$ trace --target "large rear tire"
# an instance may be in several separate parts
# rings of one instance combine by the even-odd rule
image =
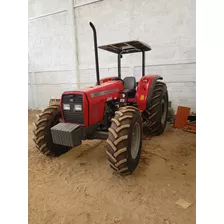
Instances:
[[[157,81],[157,82],[153,90],[150,107],[145,110],[142,114],[144,123],[143,124],[143,128],[144,134],[153,136],[162,134],[164,131],[166,126],[168,113],[168,93],[167,88],[165,83]]]
[[[56,104],[52,104],[45,109],[38,115],[37,116],[37,121],[32,123],[34,127],[33,132],[33,140],[37,149],[42,153],[48,156],[59,156],[64,153],[68,151],[70,147],[54,144],[52,140],[51,132],[50,128],[59,123],[59,120],[61,116],[60,107],[60,105]]]
[[[109,135],[107,141],[107,148],[106,152],[108,156],[108,161],[111,167],[122,175],[125,174],[125,175],[130,174],[135,170],[139,162],[141,152],[142,144],[142,121],[141,114],[137,108],[130,106],[120,107],[119,111],[115,111],[115,117],[111,119],[112,123],[109,129]]]

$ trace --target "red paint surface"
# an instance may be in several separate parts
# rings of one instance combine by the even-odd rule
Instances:
[[[106,102],[121,98],[120,97],[120,92],[124,90],[122,81],[118,80],[112,80],[118,77],[111,77],[107,78],[101,79],[101,85],[97,85],[88,87],[78,91],[74,91],[64,92],[62,96],[66,94],[78,94],[83,96],[83,104],[84,122],[84,126],[92,125],[103,120],[104,112],[104,107]],[[146,103],[149,91],[151,87],[152,82],[158,75],[149,75],[141,78],[136,89],[136,94],[135,98],[128,99],[128,102],[137,102],[139,110],[146,110]],[[117,92],[109,93],[105,95],[95,97],[91,97],[92,93],[100,92],[109,90],[113,90],[115,89],[119,90]],[[61,110],[63,108],[61,104]],[[108,100],[109,96],[111,98]],[[63,117],[63,112],[62,115]],[[64,121],[64,117],[63,118]]]
[[[143,77],[139,80],[138,85],[136,91],[136,96],[135,98],[138,105],[139,111],[140,109],[142,111],[146,109],[146,103],[149,91],[151,87],[153,79],[154,79],[159,76],[157,75],[148,75]],[[144,100],[143,98],[144,95]]]
[[[83,96],[83,104],[84,122],[84,126],[87,126],[92,125],[103,120],[105,103],[107,102],[109,97],[110,97],[110,101],[119,98],[119,92],[123,90],[123,85],[121,81],[109,81],[99,85],[98,85],[86,88],[79,91],[74,91],[64,92],[62,96],[68,94],[66,95],[73,94],[78,94]],[[116,89],[119,91],[113,93],[109,93],[105,95],[95,97],[91,97],[92,92],[93,93],[100,92],[109,90],[113,90]],[[61,106],[61,111],[62,109],[62,104]],[[63,119],[64,121],[64,117],[62,117]]]
[[[109,81],[113,81],[118,80],[118,77],[108,77],[100,79],[100,82],[101,84]]]

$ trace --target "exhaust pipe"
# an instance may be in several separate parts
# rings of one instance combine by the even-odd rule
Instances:
[[[90,23],[89,23],[93,31],[94,41],[95,58],[96,70],[97,81],[97,85],[100,85],[100,81],[99,68],[98,53],[97,39],[97,35],[95,27],[91,21]]]

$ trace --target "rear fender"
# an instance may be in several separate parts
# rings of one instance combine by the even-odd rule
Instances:
[[[144,110],[150,106],[151,102],[151,101],[153,90],[156,84],[157,80],[161,80],[163,79],[161,76],[157,75],[148,75],[143,77],[139,80],[138,85],[136,91],[136,102],[138,105],[139,110],[143,111]]]

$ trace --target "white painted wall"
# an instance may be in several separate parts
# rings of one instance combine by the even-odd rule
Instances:
[[[98,44],[101,45],[125,41],[136,40],[141,40],[151,45],[152,51],[146,53],[146,74],[155,73],[162,75],[168,87],[169,95],[175,110],[178,104],[179,105],[192,107],[192,111],[196,111],[196,99],[195,88],[196,68],[195,7],[195,0],[172,0],[168,1],[164,0],[102,0],[91,4],[83,5],[94,0],[82,0],[74,1],[74,25],[72,25],[71,16],[71,0],[29,0],[29,6],[29,108],[44,108],[48,103],[50,97],[59,97],[63,91],[77,88],[77,82],[80,82],[80,87],[95,83],[95,66],[92,31],[89,25],[90,20],[94,23],[98,32]],[[103,77],[117,74],[117,56],[111,53],[99,50],[99,56],[101,76]],[[138,78],[141,74],[141,54],[126,55],[122,60],[122,76],[134,75]],[[55,14],[43,16],[48,13],[53,13]],[[41,16],[40,18],[32,18]]]

